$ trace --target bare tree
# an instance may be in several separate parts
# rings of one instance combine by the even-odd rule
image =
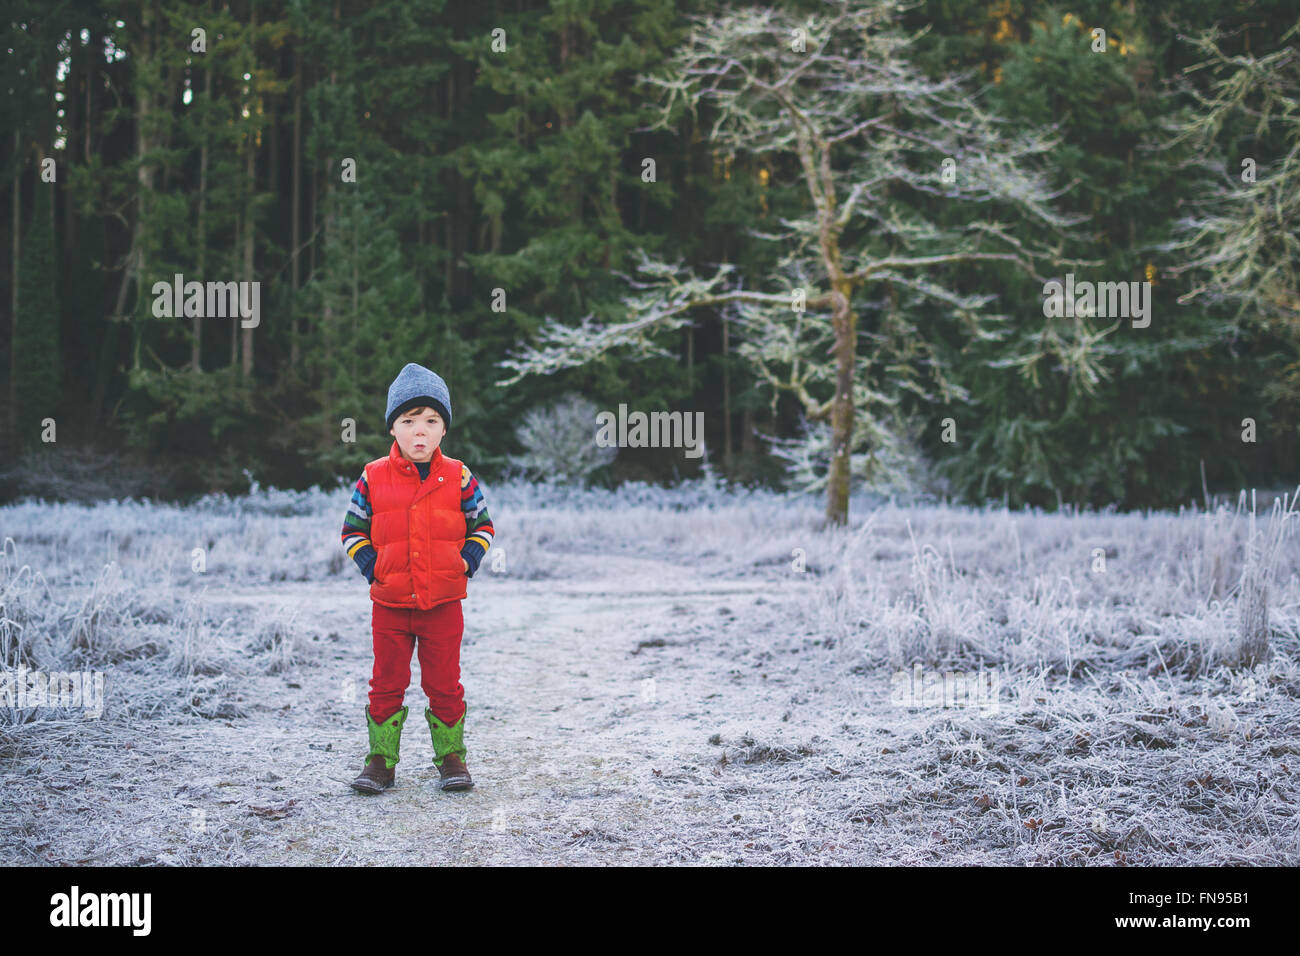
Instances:
[[[664,75],[640,78],[659,89],[661,113],[650,129],[670,126],[685,108],[694,116],[702,100],[714,106],[709,140],[729,157],[742,150],[756,156],[796,156],[808,194],[807,215],[782,221],[779,233],[750,232],[785,248],[770,291],[723,288],[735,266],[724,264],[707,280],[640,253],[641,282],[629,278],[628,321],[598,326],[587,315],[576,328],[549,319],[535,343],[500,364],[516,373],[499,384],[584,363],[618,346],[642,355],[668,355],[648,340],[651,333],[680,328],[693,308],[725,305],[748,332],[742,350],[772,390],[796,396],[809,420],[831,427],[825,515],[828,524],[847,523],[853,444],[871,432],[854,426],[888,396],[867,387],[855,300],[865,289],[938,301],[980,336],[988,323],[1007,319],[983,312],[993,294],[965,294],[946,285],[939,273],[951,263],[1005,261],[1042,280],[1036,269],[1038,261],[1063,262],[1058,250],[1014,234],[995,214],[1033,222],[1026,230],[1058,239],[1062,229],[1081,220],[1060,214],[1041,168],[1053,144],[1044,131],[1013,134],[981,109],[959,78],[930,79],[904,56],[921,34],[902,36],[892,22],[905,6],[877,0],[829,0],[824,17],[805,17],[778,9],[742,9],[695,19],[690,38]],[[921,330],[898,326],[894,339],[911,337],[909,365],[927,361],[948,396],[968,397],[948,380]],[[971,205],[971,219],[956,227],[927,218],[914,201],[927,195]],[[1089,337],[1070,347],[1065,337],[1052,337],[1063,365],[1092,375]],[[865,364],[879,364],[887,358],[877,343]],[[907,323],[900,309],[890,321]]]

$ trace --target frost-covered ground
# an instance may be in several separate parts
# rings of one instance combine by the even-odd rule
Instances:
[[[180,508],[132,502],[86,506],[25,503],[0,509],[0,650],[5,668],[104,672],[104,713],[0,706],[0,864],[627,864],[1297,864],[1300,752],[1300,594],[1298,518],[1240,507],[1207,514],[1049,514],[855,502],[849,529],[817,531],[820,502],[695,485],[567,494],[529,486],[486,488],[498,542],[470,586],[462,660],[472,792],[440,792],[414,667],[396,790],[368,798],[347,787],[363,763],[370,650],[368,587],[338,543],[348,491],[262,492]],[[891,696],[891,679],[919,664],[927,672],[983,670],[997,676],[997,708],[905,706]]]

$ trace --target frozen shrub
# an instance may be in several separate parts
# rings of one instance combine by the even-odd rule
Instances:
[[[612,462],[617,453],[617,448],[597,446],[595,439],[597,428],[596,417],[599,410],[594,403],[580,396],[568,395],[546,408],[530,410],[516,430],[516,436],[525,449],[523,454],[514,459],[513,464],[524,474],[544,480],[552,480],[566,483],[585,482],[592,472]]]
[[[853,498],[868,500],[893,497],[906,502],[936,500],[950,493],[948,482],[938,475],[920,447],[919,436],[922,426],[917,422],[873,418],[860,409],[856,416],[850,458],[850,478]],[[791,488],[808,495],[824,492],[828,477],[831,454],[831,427],[826,421],[809,422],[805,419],[802,434],[792,439],[770,439],[775,457],[785,460]]]

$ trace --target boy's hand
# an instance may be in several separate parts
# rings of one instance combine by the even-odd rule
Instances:
[[[468,574],[468,564],[466,560],[462,557],[462,562],[464,573]]]

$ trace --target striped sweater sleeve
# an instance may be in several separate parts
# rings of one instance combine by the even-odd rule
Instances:
[[[494,529],[488,513],[480,485],[467,467],[462,464],[461,481],[461,505],[466,521],[466,541],[461,551],[461,555],[468,565],[467,575],[472,578],[485,554],[490,547],[494,537]]]
[[[353,490],[351,500],[345,516],[342,531],[342,543],[347,553],[356,563],[359,569],[368,581],[373,582],[373,572],[377,553],[370,540],[370,528],[372,512],[367,480],[364,471]]]

